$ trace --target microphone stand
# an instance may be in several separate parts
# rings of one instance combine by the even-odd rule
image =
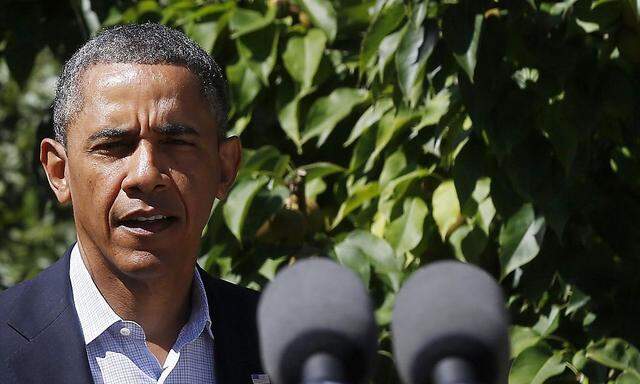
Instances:
[[[432,380],[433,384],[482,384],[478,379],[474,366],[466,360],[461,358],[451,356],[453,357],[447,357],[438,362],[433,369],[432,374]]]
[[[320,352],[309,357],[303,366],[301,384],[352,384],[347,381],[345,370],[342,362],[334,356],[325,352]]]

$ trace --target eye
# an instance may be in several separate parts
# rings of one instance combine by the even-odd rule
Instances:
[[[92,148],[92,151],[102,154],[109,155],[120,155],[125,154],[131,151],[133,147],[133,143],[126,141],[121,140],[117,141],[112,141],[100,143],[96,145]]]
[[[181,139],[176,138],[172,138],[164,141],[166,144],[184,146],[193,146],[194,144],[188,141]]]

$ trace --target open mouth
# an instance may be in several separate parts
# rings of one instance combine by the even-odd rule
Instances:
[[[171,216],[157,215],[144,217],[136,217],[120,221],[119,225],[131,231],[141,234],[147,234],[156,233],[164,230],[171,226],[177,219]]]

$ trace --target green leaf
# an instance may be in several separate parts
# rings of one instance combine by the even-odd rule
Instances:
[[[407,164],[407,159],[402,147],[400,147],[392,154],[386,158],[383,168],[380,174],[379,183],[384,186],[390,181],[400,175],[402,171],[406,168]]]
[[[251,70],[245,61],[241,60],[233,65],[227,66],[226,71],[231,90],[231,94],[234,105],[235,113],[242,113],[253,101],[261,89],[259,77]]]
[[[363,39],[360,54],[359,61],[360,73],[363,74],[368,66],[373,63],[374,55],[378,50],[384,38],[396,28],[404,18],[404,5],[402,1],[398,0],[393,0],[386,3],[371,23]]]
[[[501,273],[501,278],[505,277],[516,269],[526,264],[535,258],[540,250],[545,230],[545,221],[543,216],[536,219],[532,204],[525,204],[514,215],[510,217],[506,223],[501,229],[499,237]]]
[[[560,351],[553,352],[548,348],[541,345],[531,347],[525,350],[516,357],[511,367],[509,374],[509,384],[544,384],[547,379],[558,375],[564,371],[566,366],[563,360],[563,353]]]
[[[395,109],[391,109],[383,116],[378,124],[378,128],[376,138],[374,149],[370,155],[365,165],[365,171],[367,172],[371,170],[380,154],[394,137],[404,128],[410,123],[416,119],[418,115],[415,111],[407,109],[401,109],[397,114]]]
[[[439,185],[434,192],[432,197],[433,217],[438,227],[441,238],[444,240],[451,229],[458,221],[460,217],[460,206],[458,200],[454,183],[452,180],[446,180]]]
[[[477,204],[477,208],[473,216],[473,221],[475,225],[483,231],[485,235],[489,235],[490,226],[496,214],[496,210],[490,195],[491,178],[484,177],[477,180],[477,182],[471,196],[474,204]],[[467,203],[467,207],[473,203],[469,201]]]
[[[569,301],[565,310],[565,315],[570,315],[577,312],[579,309],[584,307],[591,299],[591,297],[575,287],[571,287],[572,291]]]
[[[316,162],[299,167],[306,172],[305,180],[308,181],[318,178],[322,178],[329,175],[337,173],[344,172],[345,170],[344,168],[335,164],[327,162]]]
[[[326,190],[326,184],[323,180],[323,178],[332,174],[344,172],[347,170],[335,164],[324,162],[317,162],[300,167],[300,170],[306,171],[305,182],[305,197],[309,200],[313,200],[319,194]]]
[[[291,140],[293,141],[297,148],[299,153],[303,152],[301,148],[302,144],[300,136],[299,121],[299,104],[304,94],[301,93],[295,94],[293,85],[288,82],[283,82],[277,87],[276,100],[276,105],[278,120],[282,129]]]
[[[345,147],[350,145],[373,125],[378,122],[383,115],[393,107],[393,101],[388,98],[384,98],[377,101],[368,108],[360,117],[353,128],[348,139],[344,144]]]
[[[637,384],[640,380],[640,375],[637,371],[633,370],[623,371],[617,378],[614,384]]]
[[[444,16],[443,21],[443,34],[453,52],[453,55],[456,61],[466,74],[472,83],[473,83],[481,32],[484,18],[482,13],[473,14],[472,3],[463,3],[447,11]]]
[[[599,341],[587,347],[586,352],[586,357],[591,360],[595,361],[607,367],[622,370],[632,369],[640,373],[640,354],[637,348],[624,340],[617,338],[607,338]]]
[[[421,119],[417,125],[412,128],[411,137],[415,137],[425,127],[439,123],[440,119],[447,113],[449,109],[451,92],[447,88],[443,89],[434,96],[428,95],[426,102],[426,106],[420,111]]]
[[[423,233],[423,226],[428,210],[426,203],[418,197],[406,199],[402,216],[391,222],[385,233],[385,237],[394,249],[401,255],[415,248],[422,239]]]
[[[317,99],[311,107],[306,118],[305,129],[302,136],[302,144],[314,137],[319,137],[317,146],[320,147],[325,141],[339,122],[350,114],[354,107],[366,101],[369,96],[368,92],[364,90],[351,88],[338,88],[328,96]]]
[[[384,240],[364,230],[354,230],[342,241],[335,246],[334,250],[339,261],[344,265],[352,269],[362,277],[368,287],[369,280],[367,268],[371,265],[376,272],[387,278],[390,285],[395,292],[399,289],[401,272],[402,265],[389,244]]]
[[[195,23],[191,24],[186,30],[187,34],[203,48],[206,52],[211,53],[218,38],[229,23],[229,17],[227,13],[215,21],[211,21]]]
[[[553,305],[551,310],[548,316],[541,315],[537,323],[532,327],[540,336],[546,337],[550,335],[556,331],[559,325],[560,317],[560,309],[557,305]]]
[[[280,165],[283,160],[288,160],[289,156],[281,154],[276,148],[270,145],[265,145],[256,150],[247,149],[243,150],[243,158],[238,179],[241,179],[247,175],[253,175],[256,173],[266,173],[271,174],[276,173]]]
[[[398,48],[407,29],[406,27],[405,27],[389,35],[384,38],[379,45],[378,52],[377,70],[380,77],[381,81],[384,81],[384,75],[386,68],[396,52]]]
[[[246,179],[238,182],[231,191],[223,207],[223,215],[226,225],[234,236],[240,241],[242,241],[241,236],[244,223],[248,212],[254,197],[269,180],[267,177],[262,176],[256,179]]]
[[[327,37],[331,42],[335,39],[337,32],[336,12],[330,0],[299,0],[302,7],[309,16],[314,26],[316,26],[323,30]]]
[[[438,36],[439,32],[437,26],[433,23],[427,23],[426,31],[420,19],[424,19],[424,15],[426,12],[426,2],[422,2],[415,11],[408,28],[401,41],[395,57],[396,63],[396,69],[398,77],[398,84],[406,100],[408,100],[411,106],[415,105],[422,92],[422,86],[425,75],[426,63],[434,48],[438,40]]]
[[[302,85],[302,89],[307,89],[311,87],[322,58],[326,42],[325,34],[320,29],[312,29],[303,37],[291,37],[287,42],[286,48],[282,56],[285,67],[293,79]]]
[[[338,261],[342,264],[358,274],[366,286],[369,286],[371,269],[367,254],[358,247],[350,244],[343,241],[334,248]]]
[[[260,31],[245,34],[236,39],[236,46],[240,55],[251,69],[257,74],[264,85],[269,87],[269,77],[275,65],[277,54],[277,48],[281,29],[276,26],[270,26]]]
[[[259,12],[253,10],[240,8],[235,8],[232,14],[229,25],[231,30],[233,33],[231,37],[234,39],[246,34],[262,29],[274,22],[276,9],[273,7],[269,7],[267,14],[263,15]]]
[[[542,340],[542,337],[535,331],[531,328],[516,325],[510,328],[511,353],[511,357],[514,358],[520,355],[520,353],[530,347],[535,345]]]
[[[341,204],[337,214],[333,221],[331,228],[335,228],[347,215],[380,194],[380,188],[378,183],[373,182],[368,184],[359,185],[354,188],[345,201]]]
[[[461,205],[465,205],[470,198],[476,186],[477,182],[484,174],[484,155],[486,152],[486,147],[481,144],[479,140],[471,137],[464,145],[456,157],[453,168],[453,176],[456,189]]]
[[[456,258],[464,262],[478,263],[478,258],[485,249],[488,243],[488,238],[481,228],[468,224],[464,224],[454,230],[449,237],[449,242],[453,247]]]
[[[374,148],[377,132],[378,127],[374,125],[371,129],[365,131],[356,143],[353,149],[352,154],[349,165],[349,172],[353,173],[357,170],[366,162]]]
[[[380,198],[381,203],[394,197],[396,198],[400,198],[404,192],[403,189],[405,189],[413,182],[423,178],[433,173],[435,165],[427,169],[423,168],[417,169],[413,171],[397,177],[383,186]]]

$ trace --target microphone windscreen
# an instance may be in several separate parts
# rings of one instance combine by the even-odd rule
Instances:
[[[508,320],[501,288],[489,274],[472,265],[453,261],[440,261],[419,270],[408,279],[398,294],[393,312],[392,324],[393,348],[398,370],[405,383],[412,384],[432,383],[431,374],[436,363],[447,357],[461,357],[473,365],[479,377],[479,382],[490,384],[507,382],[509,353]]]
[[[327,352],[343,362],[349,382],[356,383],[364,382],[370,373],[377,346],[376,329],[372,306],[368,293],[359,278],[349,270],[325,258],[310,258],[298,262],[279,273],[263,292],[258,307],[258,328],[263,366],[273,382],[279,384],[291,384],[300,382],[304,363],[311,356],[319,352]]]

